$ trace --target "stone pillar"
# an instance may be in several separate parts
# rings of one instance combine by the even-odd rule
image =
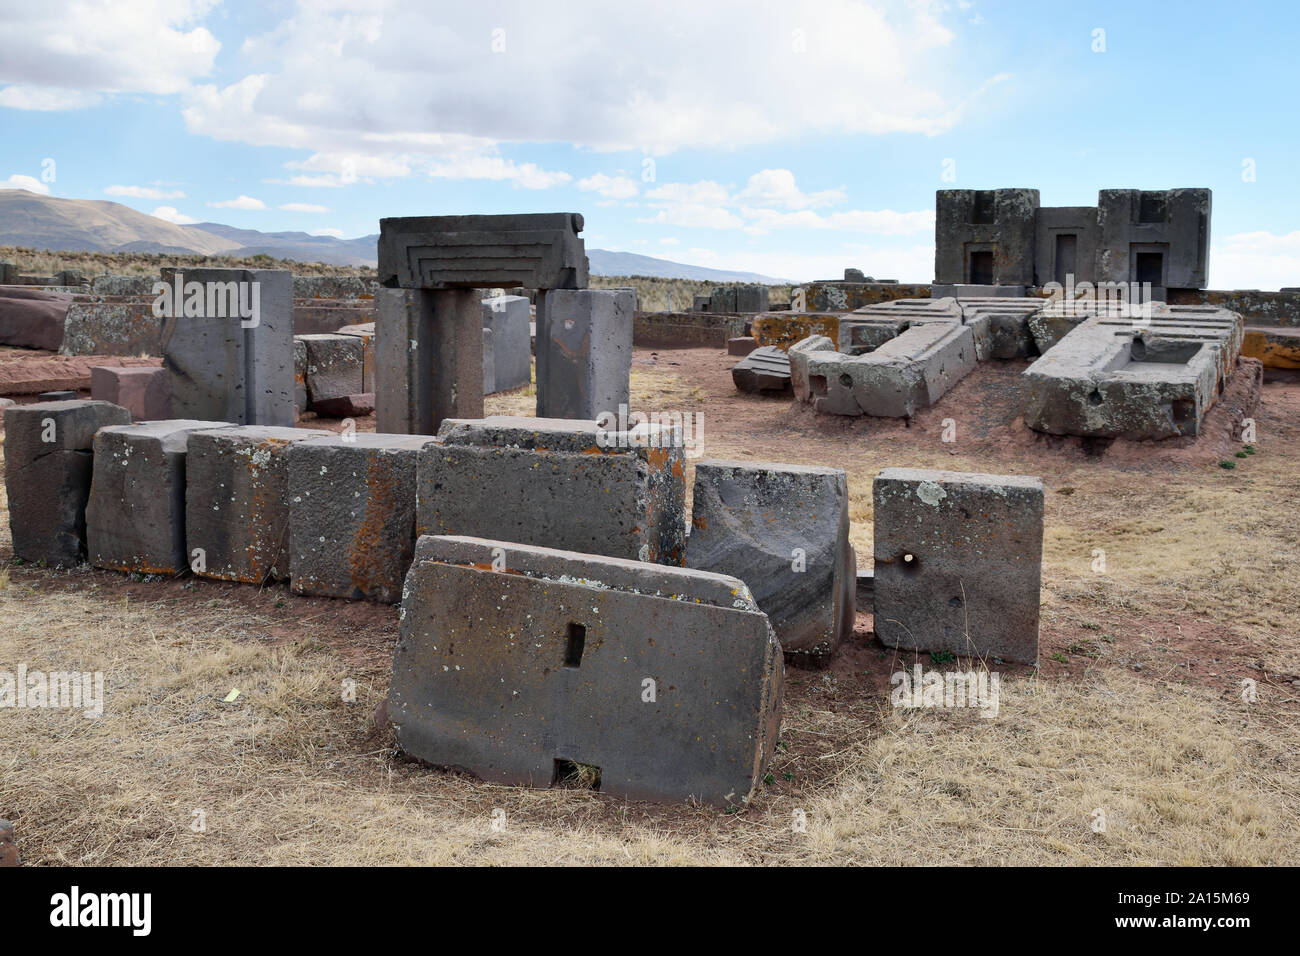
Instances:
[[[606,412],[617,415],[621,406],[629,403],[635,292],[624,290],[551,290],[539,298],[537,344],[537,417],[592,420]]]

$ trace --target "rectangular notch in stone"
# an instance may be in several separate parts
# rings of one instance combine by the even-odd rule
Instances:
[[[585,649],[586,627],[581,624],[570,622],[567,629],[564,662],[566,668],[576,669],[580,667],[583,654]]]

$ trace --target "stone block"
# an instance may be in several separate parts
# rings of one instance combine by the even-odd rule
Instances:
[[[375,396],[371,393],[363,393],[318,401],[312,404],[312,409],[318,416],[338,418],[358,417],[372,414],[375,409]]]
[[[936,195],[935,256],[935,283],[942,285],[992,285],[1029,286],[1034,284],[1036,221],[1040,201],[1038,190],[1013,188],[989,190],[939,190]]]
[[[784,394],[791,391],[791,373],[790,358],[786,351],[777,346],[766,346],[753,350],[732,368],[733,383],[741,391],[752,393],[771,393]]]
[[[769,311],[769,288],[764,285],[746,285],[737,287],[734,291],[735,299],[735,311],[742,313],[757,313]]]
[[[38,401],[43,403],[62,402],[78,400],[78,391],[74,389],[68,389],[66,390],[57,390],[42,392],[37,395]]]
[[[748,355],[758,347],[757,340],[751,336],[729,338],[727,344],[727,350],[729,355],[742,357]]]
[[[289,542],[288,450],[293,443],[333,437],[330,432],[307,429],[249,426],[191,433],[187,453],[186,521],[188,548],[203,550],[202,567],[195,572],[214,579],[258,584],[290,577]]]
[[[135,421],[151,421],[169,419],[171,415],[170,375],[165,369],[156,367],[114,367],[98,366],[91,369],[91,395],[93,399],[107,401],[127,408]]]
[[[363,340],[359,336],[336,334],[297,335],[294,341],[303,343],[306,348],[305,381],[310,408],[319,400],[334,399],[364,392],[363,359]]]
[[[884,645],[905,650],[939,652],[1032,664],[1037,663],[1044,502],[1041,478],[978,474],[888,467],[873,482],[874,518],[874,630]]]
[[[288,476],[291,589],[300,594],[398,603],[415,544],[417,451],[431,438],[421,436],[358,433],[293,443],[288,452]]]
[[[163,268],[162,279],[171,291],[169,302],[164,299],[163,360],[172,378],[173,414],[189,419],[231,421],[247,425],[288,426],[294,422],[294,350],[292,336],[291,274],[285,270],[182,269]]]
[[[728,575],[744,581],[773,626],[789,661],[826,664],[853,629],[855,620],[856,559],[848,540],[849,523],[847,477],[842,469],[772,463],[707,460],[696,463],[691,524],[685,562],[687,567]]]
[[[572,213],[502,215],[469,215],[381,218],[378,246],[378,275],[383,286],[431,290],[502,288],[555,289],[583,289],[587,286],[588,266],[582,239],[583,217]]]
[[[229,423],[165,420],[102,428],[94,438],[94,478],[86,511],[88,556],[91,565],[126,572],[177,574],[187,569],[191,563],[186,547],[186,451],[191,432],[229,427]]]
[[[684,452],[677,431],[653,426],[630,433],[603,429],[594,421],[494,417],[478,421],[446,421],[439,433],[440,442],[426,445],[420,453],[418,475],[418,527],[420,533],[469,535],[680,566],[684,547]]]
[[[531,343],[531,306],[526,296],[499,296],[482,300],[483,328],[491,330],[492,380],[487,382],[487,362],[488,336],[484,340],[485,395],[529,385],[532,380]]]
[[[10,286],[0,290],[0,345],[58,351],[63,343],[65,318],[69,310],[77,299],[76,295],[35,288]]]
[[[538,417],[592,420],[604,413],[618,414],[619,407],[629,404],[635,294],[630,289],[611,290],[556,290],[547,292],[539,303],[539,321],[536,413]]]
[[[73,566],[84,557],[86,548],[86,509],[93,473],[93,440],[97,431],[105,426],[130,424],[130,413],[124,408],[105,402],[76,400],[11,406],[4,409],[5,438],[4,443],[5,475],[11,534],[14,556],[30,562],[43,561],[50,565]]]
[[[462,768],[498,784],[543,787],[566,784],[574,771],[605,795],[665,802],[696,801],[715,806],[744,805],[763,776],[779,732],[783,684],[780,644],[741,581],[703,572],[658,568],[649,580],[644,564],[489,540],[421,538],[406,584],[387,710],[400,746],[409,754],[434,765]],[[492,570],[499,554],[503,570]]]

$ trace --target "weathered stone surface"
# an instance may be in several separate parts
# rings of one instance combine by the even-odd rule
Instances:
[[[375,407],[375,397],[373,393],[363,393],[313,402],[312,408],[319,416],[340,418],[364,416],[374,413]]]
[[[186,449],[191,432],[229,427],[229,423],[180,420],[168,420],[102,428],[94,438],[94,477],[86,512],[88,556],[91,565],[126,572],[175,574],[189,568],[190,560],[186,548]]]
[[[170,376],[165,369],[153,367],[114,367],[98,366],[91,369],[91,398],[126,407],[135,421],[151,421],[171,418]]]
[[[881,643],[904,650],[942,652],[1027,663],[1037,662],[1044,501],[1040,478],[887,468],[874,480],[874,630]]]
[[[378,251],[380,281],[388,287],[437,290],[494,288],[581,289],[587,286],[588,267],[582,238],[583,216],[571,213],[483,215],[381,218]]]
[[[95,433],[104,426],[130,424],[130,413],[124,408],[101,401],[69,401],[10,406],[4,409],[5,437],[4,445],[5,475],[11,533],[15,556],[31,562],[43,561],[51,565],[73,566],[85,555],[86,505],[90,490],[93,468],[92,450]]]
[[[751,336],[746,336],[742,337],[736,337],[728,339],[727,348],[729,355],[742,357],[748,355],[758,347],[757,340]]]
[[[103,275],[94,277],[90,280],[91,292],[97,295],[112,296],[147,296],[152,298],[154,285],[159,277],[152,275]]]
[[[704,312],[636,312],[633,321],[633,341],[636,346],[659,349],[697,347],[703,346],[725,348],[728,339],[747,334],[745,317],[735,314],[715,314],[711,310]],[[539,369],[545,351],[538,351]],[[542,315],[544,303],[537,309]]]
[[[406,584],[387,712],[403,750],[431,764],[462,768],[495,783],[544,787],[563,783],[572,765],[598,769],[600,792],[620,797],[670,802],[694,800],[713,805],[743,805],[761,778],[779,731],[783,684],[780,644],[740,581],[702,572],[657,569],[649,582],[644,564],[488,540],[422,538]],[[504,571],[491,570],[497,554],[504,555]]]
[[[141,297],[139,301],[78,302],[71,305],[65,315],[63,336],[59,351],[68,355],[115,355],[132,356],[161,354],[163,321],[152,314],[153,297]]]
[[[179,276],[186,286],[196,282],[217,293],[201,307],[202,315],[184,314],[185,300],[165,320],[162,338],[164,365],[172,376],[173,414],[197,420],[223,420],[246,424],[288,426],[294,422],[294,360],[293,356],[291,274],[283,270],[187,269],[162,269],[162,281],[174,287]],[[245,303],[251,307],[254,288],[257,296],[257,316],[244,320],[230,306],[228,292],[242,289]]]
[[[1166,288],[1201,289],[1207,285],[1212,191],[1205,188],[1180,188],[1160,191],[1145,191],[1133,189],[1105,189],[1099,191],[1098,210],[1099,236],[1097,258],[1097,279],[1104,282],[1150,282],[1158,291],[1154,297],[1163,301]],[[1141,256],[1154,257],[1144,263]]]
[[[418,527],[420,533],[469,535],[680,566],[684,545],[684,453],[677,435],[656,425],[634,433],[602,430],[594,421],[494,417],[475,421],[447,421],[439,432],[440,442],[426,445],[420,454],[418,473]]]
[[[525,386],[532,382],[531,341],[531,306],[526,296],[498,296],[482,300],[483,327],[489,330],[492,352],[491,371],[492,377],[490,383],[487,378],[489,364],[486,353],[488,338],[485,338],[484,377],[484,393],[489,394]]]
[[[1106,307],[1079,321],[1084,305],[1076,304],[1076,314],[1060,320],[1080,323],[1024,372],[1021,397],[1024,420],[1033,429],[1051,434],[1143,440],[1198,434],[1203,417],[1220,394],[1240,354],[1243,332],[1240,315],[1206,306],[1150,306],[1149,316],[1126,316]]]
[[[305,383],[307,389],[309,408],[319,401],[343,397],[364,392],[363,359],[363,339],[357,336],[339,334],[297,335],[294,342],[302,342],[306,349]]]
[[[936,246],[935,282],[939,284],[959,284],[1029,286],[1034,284],[1036,217],[1040,202],[1038,189],[937,190],[935,237]]]
[[[7,286],[0,289],[0,345],[57,351],[62,344],[66,314],[77,298],[74,294],[54,292],[44,289]]]
[[[752,351],[733,366],[732,373],[733,382],[739,390],[752,393],[786,393],[791,390],[790,359],[785,350],[775,346],[765,346]]]
[[[856,577],[856,609],[858,613],[874,614],[874,569],[858,569]]]
[[[707,460],[696,463],[691,526],[685,561],[687,567],[729,575],[746,582],[759,607],[767,614],[790,662],[826,663],[853,629],[855,613],[856,560],[848,539],[849,523],[847,477],[842,469],[771,463]]]
[[[376,427],[383,433],[432,435],[445,418],[482,416],[483,402],[482,310],[478,294],[470,290],[431,292],[426,290],[386,289],[379,292],[376,326]]]
[[[186,521],[188,547],[202,549],[203,569],[196,572],[210,578],[256,584],[290,577],[289,548],[288,448],[294,443],[333,437],[330,432],[306,429],[248,426],[191,433],[187,456]]]
[[[847,312],[866,306],[904,298],[930,297],[931,289],[929,284],[904,284],[880,281],[851,282],[836,280],[821,280],[792,290],[791,310],[795,312]]]
[[[294,443],[288,451],[288,475],[291,587],[296,593],[343,598],[363,598],[397,604],[415,544],[417,451],[431,438],[419,436],[358,433]]]
[[[47,403],[71,401],[78,399],[78,390],[70,389],[68,390],[57,390],[40,393],[37,397],[39,402]]]
[[[375,324],[371,322],[344,326],[338,329],[336,334],[356,337],[361,341],[362,349],[362,380],[364,392],[373,392],[375,385]]]
[[[767,312],[769,308],[769,288],[764,285],[747,285],[736,287],[734,291],[736,304],[735,311],[742,313],[754,313]]]
[[[538,318],[537,417],[589,420],[606,413],[618,414],[620,405],[628,405],[633,338],[632,324],[636,299],[633,290],[583,290],[551,290],[539,299]]]

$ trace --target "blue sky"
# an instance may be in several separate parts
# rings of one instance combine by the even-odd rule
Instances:
[[[801,280],[838,276],[846,265],[909,282],[932,278],[935,189],[1036,186],[1045,205],[1094,205],[1099,188],[1209,186],[1214,192],[1210,285],[1215,288],[1300,286],[1298,5],[1288,2],[1189,3],[915,2],[665,0],[656,4],[552,3],[273,2],[0,0],[0,184],[74,198],[111,199],[176,222],[211,220],[265,231],[298,230],[350,237],[376,232],[380,216],[565,210],[585,214],[587,245]]]

